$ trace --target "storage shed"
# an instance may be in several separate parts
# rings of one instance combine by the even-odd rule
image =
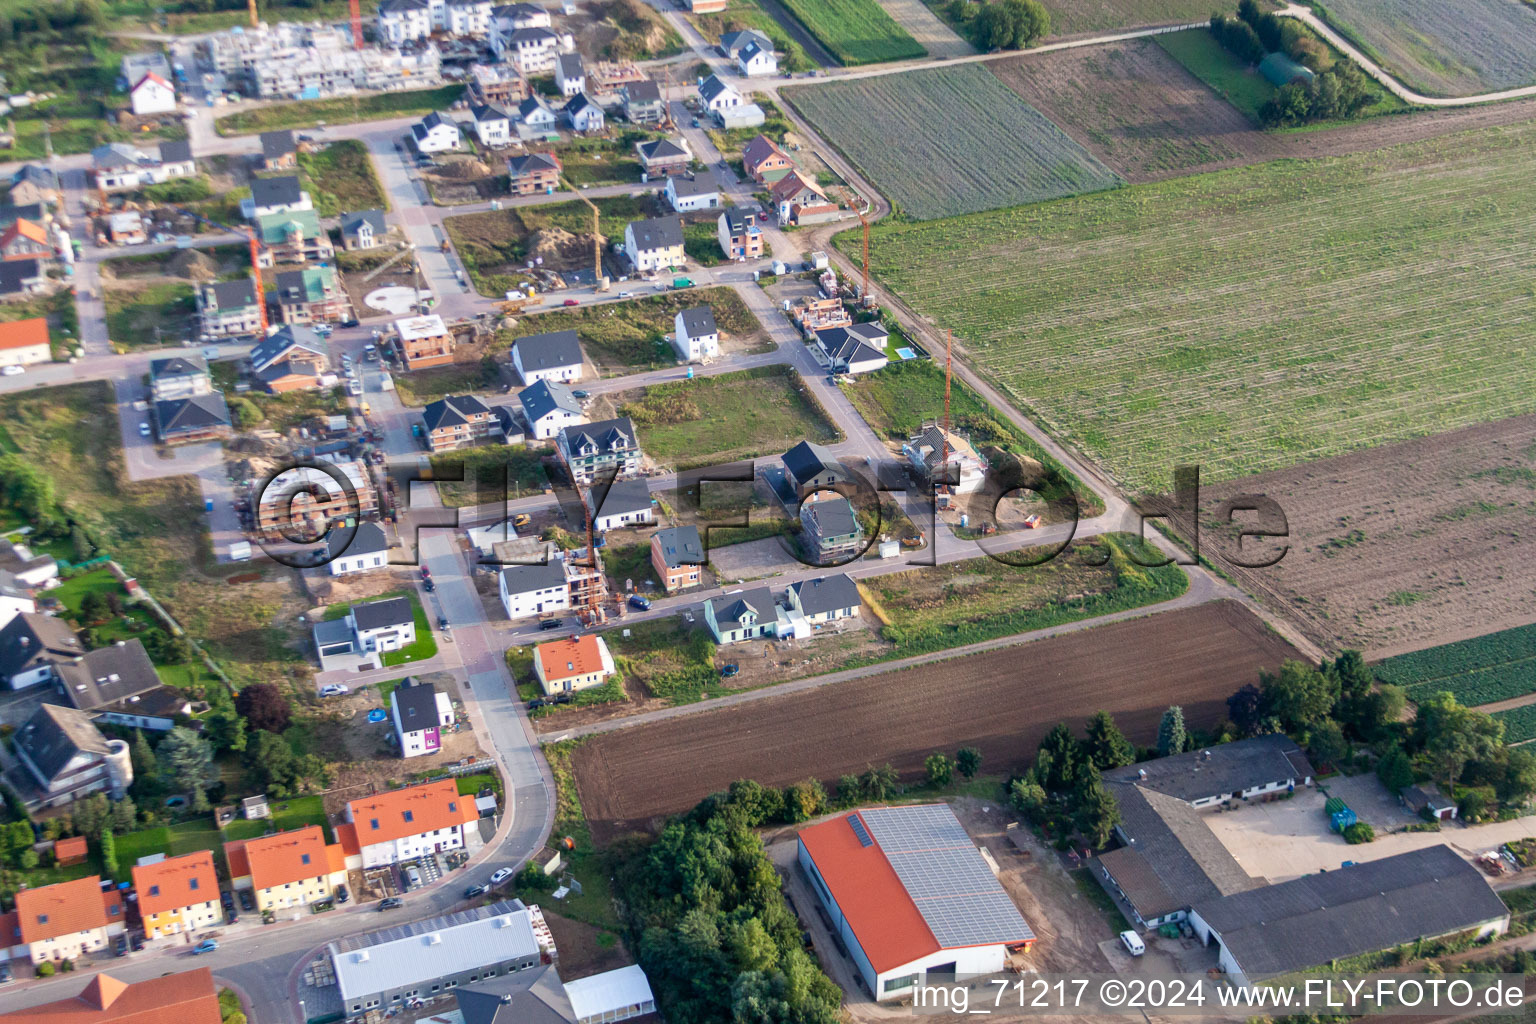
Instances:
[[[1278,87],[1297,81],[1311,85],[1315,77],[1313,71],[1281,52],[1272,52],[1265,56],[1259,64],[1259,70],[1271,83]]]

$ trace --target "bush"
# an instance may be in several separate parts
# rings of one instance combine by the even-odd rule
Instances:
[[[46,961],[36,966],[36,976],[42,978],[50,977],[54,975],[56,970],[53,963]]]
[[[1482,791],[1473,789],[1464,793],[1458,802],[1458,813],[1463,820],[1474,824],[1480,822],[1487,813],[1489,806],[1489,801],[1486,795]]]
[[[537,865],[530,863],[521,870],[515,878],[515,884],[519,891],[529,890],[544,893],[552,892],[557,887],[557,878],[547,874]]]
[[[235,397],[228,400],[228,408],[236,426],[243,428],[251,427],[261,422],[264,418],[258,407],[247,398]]]
[[[1346,827],[1343,831],[1342,835],[1347,844],[1356,845],[1372,842],[1375,837],[1374,830],[1371,825],[1365,822],[1357,822]]]
[[[1246,64],[1257,64],[1265,54],[1265,48],[1258,36],[1247,22],[1221,14],[1212,14],[1209,30],[1218,43],[1235,57]]]

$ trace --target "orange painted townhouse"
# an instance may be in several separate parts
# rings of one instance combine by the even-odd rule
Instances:
[[[617,672],[604,638],[590,634],[581,637],[565,638],[537,645],[535,652],[534,670],[545,694],[568,693],[602,685]]]
[[[12,957],[26,957],[33,963],[79,959],[85,953],[106,950],[111,938],[125,931],[123,893],[112,887],[103,888],[100,876],[90,875],[82,878],[21,891],[16,894],[14,911],[3,918]]]
[[[46,319],[39,317],[0,324],[0,367],[15,365],[23,366],[50,361],[52,357],[49,332]]]
[[[650,542],[652,567],[664,590],[672,592],[701,584],[702,565],[705,560],[701,539],[696,525],[686,525],[660,530],[653,534]]]
[[[31,259],[36,258],[47,259],[53,257],[53,249],[49,242],[46,227],[26,219],[17,219],[0,236],[0,259],[9,260]]]
[[[364,869],[410,860],[423,855],[461,849],[472,853],[482,845],[474,796],[459,796],[455,780],[449,779],[380,793],[348,802],[344,812],[345,824],[338,826],[338,833],[350,856],[355,850]]]
[[[258,910],[277,912],[333,899],[336,886],[346,883],[347,872],[344,850],[340,844],[327,844],[320,826],[310,825],[302,828],[249,840],[227,842],[224,848],[229,867],[232,889],[251,889]]]
[[[222,1016],[217,991],[210,968],[204,967],[131,983],[122,981],[104,972],[91,978],[77,996],[0,1014],[2,1024],[194,1024],[221,1024]]]
[[[746,173],[757,183],[763,185],[772,185],[791,171],[794,166],[789,157],[773,142],[764,135],[758,135],[748,142],[743,149],[743,163]]]
[[[200,851],[177,857],[170,857],[154,863],[137,865],[131,870],[146,939],[151,940],[164,936],[198,931],[224,923],[217,877],[211,851]]]

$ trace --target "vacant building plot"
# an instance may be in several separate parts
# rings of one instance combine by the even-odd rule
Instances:
[[[500,299],[506,291],[531,281],[526,261],[535,260],[544,272],[592,271],[594,256],[590,207],[579,200],[567,202],[467,214],[445,218],[442,224],[478,293]],[[600,212],[599,229],[603,242],[622,238],[628,222],[664,212],[656,195],[604,197],[594,201]],[[547,279],[535,282],[547,288]]]
[[[979,65],[966,64],[787,90],[782,94],[878,188],[894,207],[919,220],[944,217],[1114,187],[1121,179],[1039,112]],[[942,277],[941,267],[931,265],[928,271]]]
[[[1432,4],[1416,0],[1329,0],[1326,15],[1332,24],[1406,84],[1434,95],[1465,95],[1511,88],[1536,82],[1536,9],[1516,0],[1444,0]]]
[[[1098,709],[1110,710],[1128,737],[1139,745],[1153,743],[1159,718],[1169,704],[1180,703],[1194,728],[1208,728],[1225,717],[1227,696],[1296,652],[1237,603],[1217,602],[998,651],[842,683],[815,690],[682,717],[599,736],[577,746],[573,757],[581,800],[597,835],[606,838],[690,806],[741,777],[778,787],[813,776],[826,782],[888,762],[908,776],[918,773],[929,753],[970,745],[979,748],[991,770],[1004,771],[1028,763],[1044,733],[1060,720],[1078,729]]]
[[[1368,446],[1529,412],[1536,407],[1536,360],[1529,358],[1530,272],[1527,241],[1536,225],[1536,124],[1517,124],[1339,158],[1278,162],[939,222],[878,225],[872,250],[876,273],[923,314],[950,327],[983,373],[1134,490],[1163,491],[1176,463],[1200,464],[1208,480],[1229,479]]]
[[[1235,494],[1267,494],[1283,507],[1289,530],[1284,558],[1271,568],[1243,570],[1224,565],[1238,583],[1324,649],[1358,648],[1374,661],[1536,621],[1536,596],[1528,569],[1536,555],[1536,535],[1529,527],[1536,509],[1536,417],[1527,416],[1309,463],[1203,489],[1202,553],[1221,559],[1224,542],[1214,524],[1219,504]],[[1450,658],[1432,653],[1384,662],[1383,679],[1416,687],[1434,674],[1426,667]],[[1472,676],[1450,687],[1471,704],[1501,699],[1493,690],[1472,691]]]
[[[1378,680],[1406,687],[1410,698],[1417,700],[1441,692],[1450,692],[1465,706],[1479,706],[1524,697],[1536,691],[1536,625],[1528,625],[1390,658],[1373,666]]]
[[[874,0],[783,0],[783,6],[843,65],[855,65],[922,58],[928,52]]]

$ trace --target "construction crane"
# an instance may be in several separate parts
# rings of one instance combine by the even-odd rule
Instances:
[[[952,329],[946,329],[946,354],[943,416],[941,434],[941,457],[938,464],[943,475],[943,480],[936,492],[936,502],[940,508],[948,507],[949,486],[949,472],[948,459],[951,422],[952,349]]]
[[[260,337],[265,338],[269,328],[269,320],[260,264],[260,243],[255,228],[248,226],[234,227],[218,222],[184,207],[172,205],[170,208],[191,217],[200,222],[227,232],[246,235],[249,245],[249,252],[252,280],[258,308],[260,327]]]
[[[248,0],[249,18],[251,27],[255,28],[259,27],[259,18],[256,0]]]
[[[586,544],[585,553],[570,562],[577,567],[590,568],[595,578],[581,589],[579,602],[576,606],[578,621],[588,626],[600,623],[606,618],[601,603],[604,588],[602,584],[602,566],[595,543],[594,510],[592,506],[596,498],[591,486],[584,493],[567,457],[556,444],[556,450],[559,454],[583,510]]]
[[[360,0],[350,0],[350,20],[353,39],[355,49],[360,50],[364,48]],[[253,5],[256,0],[251,0]]]
[[[594,203],[578,190],[565,178],[561,177],[560,182],[567,189],[576,194],[579,199],[589,207],[592,213],[592,219],[594,287],[595,291],[606,291],[601,263],[602,245],[600,230],[600,210]]]

